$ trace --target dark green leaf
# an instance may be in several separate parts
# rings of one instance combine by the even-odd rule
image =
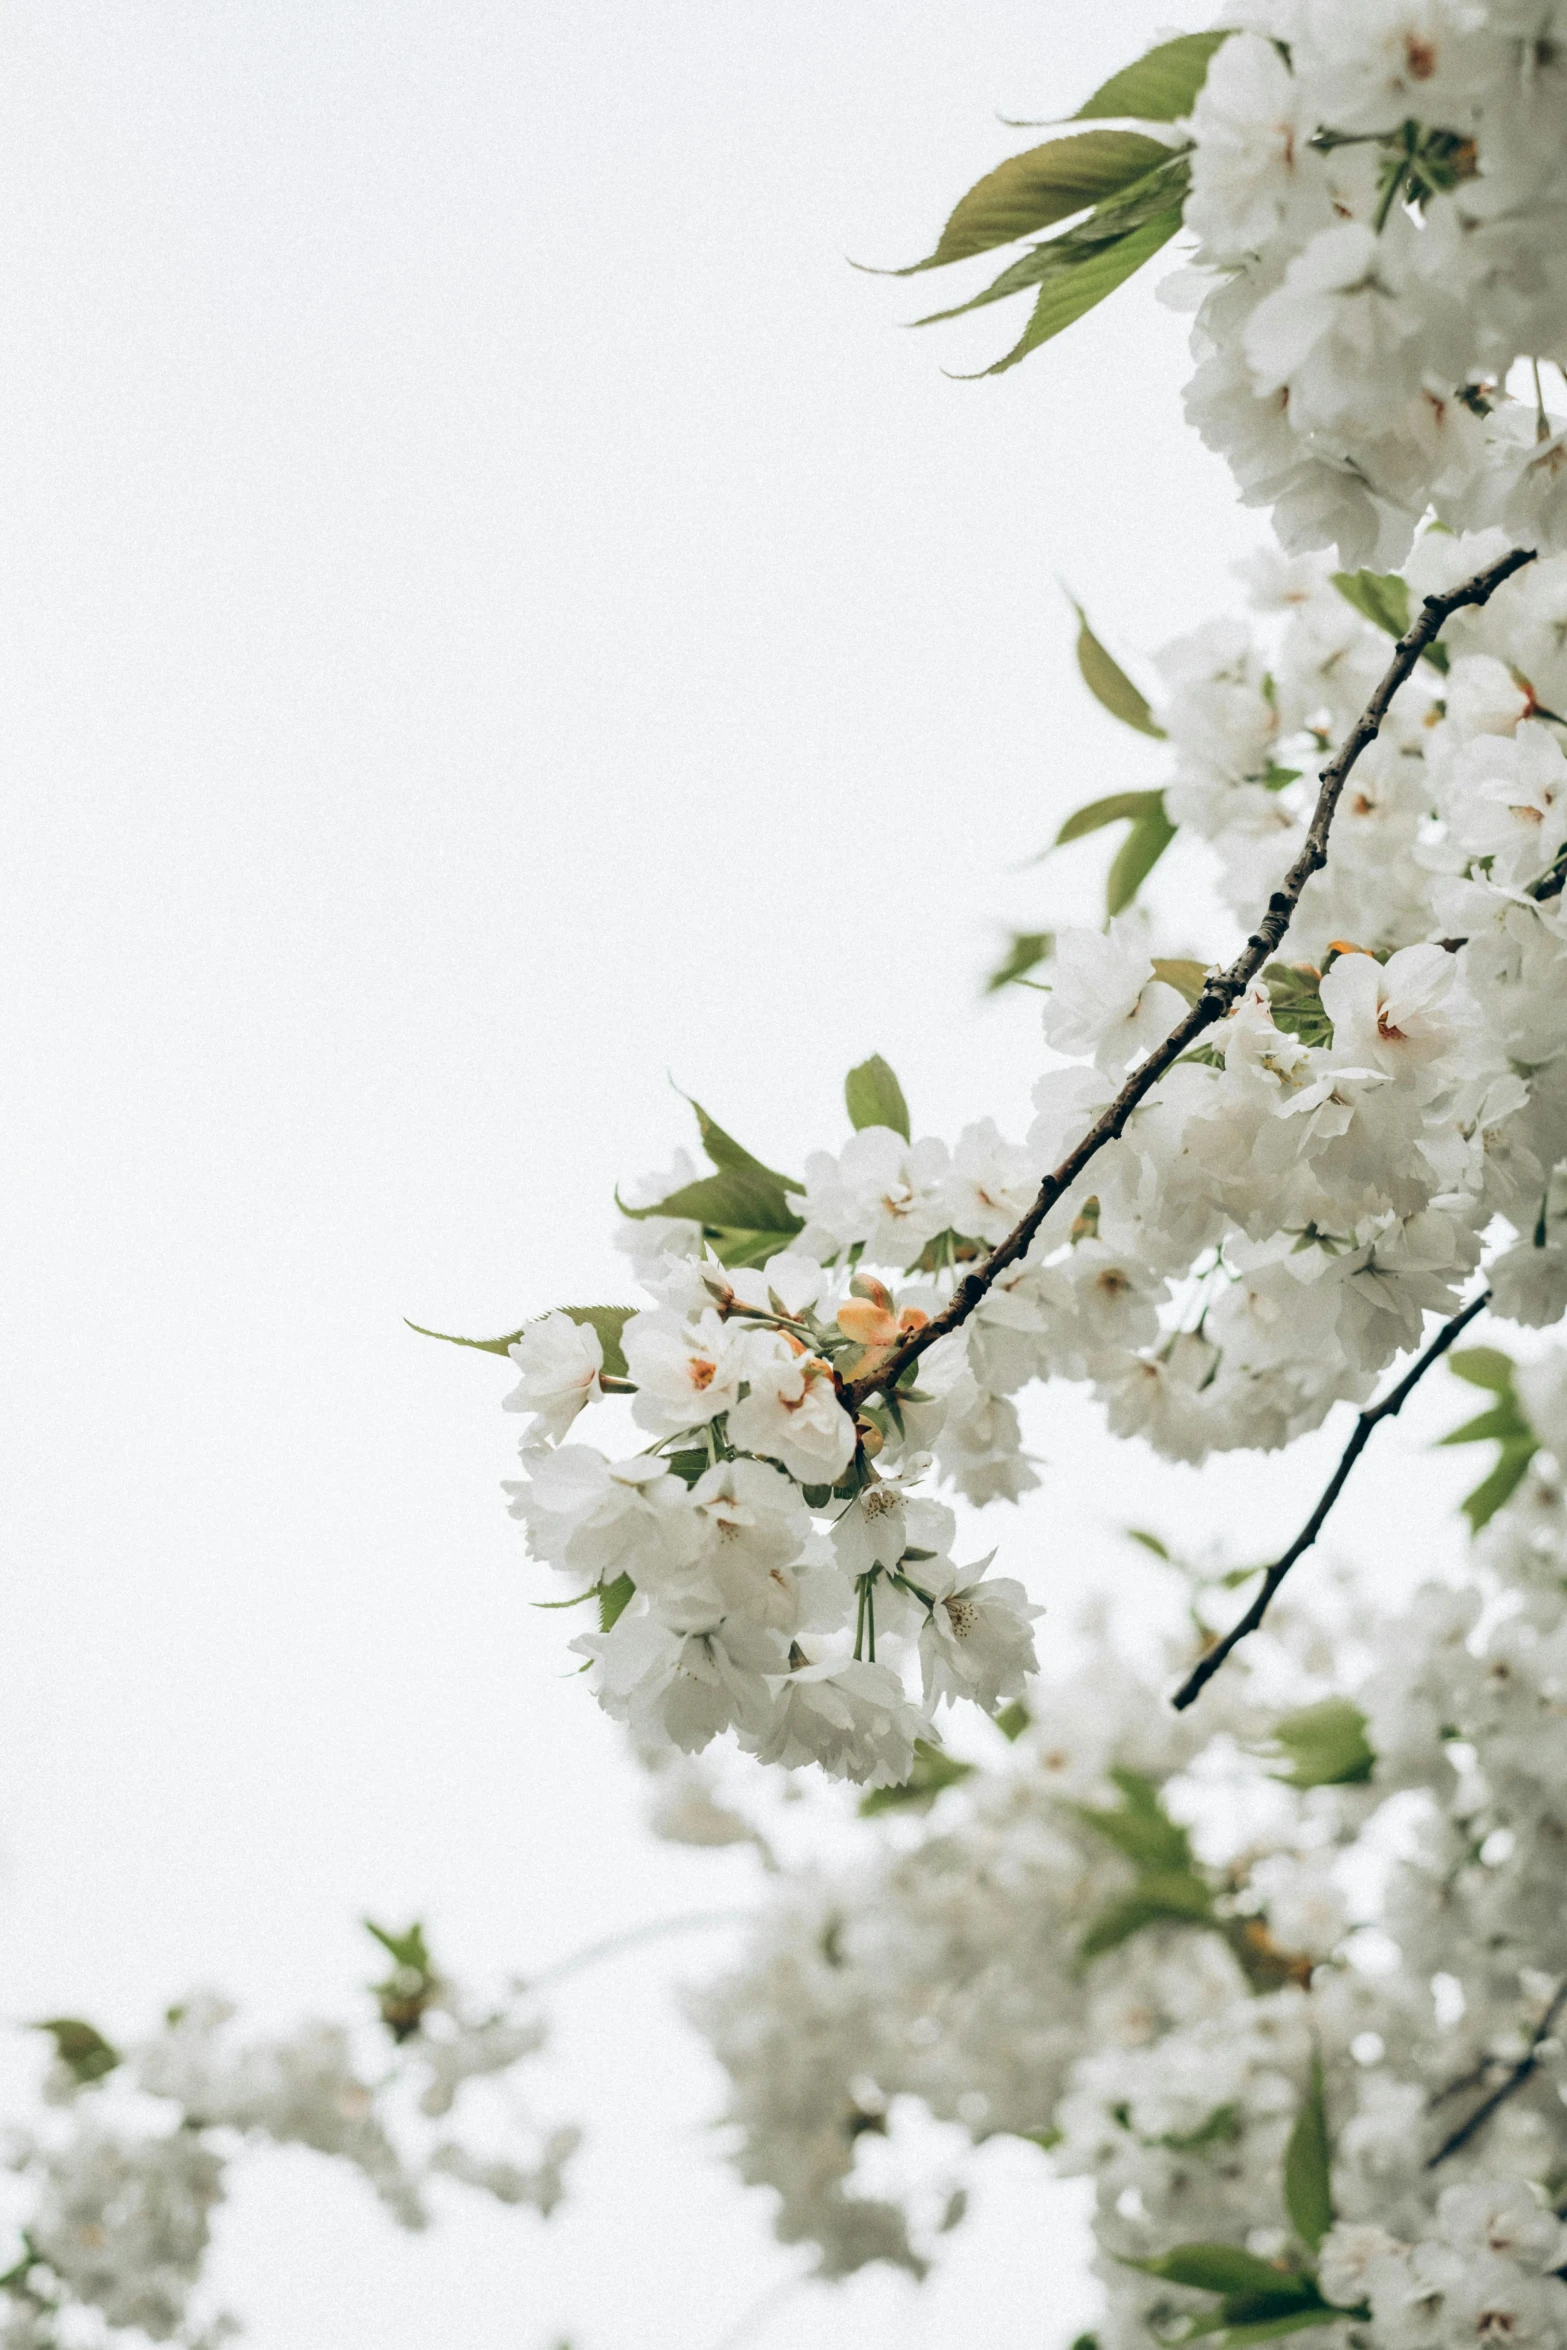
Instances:
[[[1195,959],[1152,957],[1155,976],[1178,992],[1189,1005],[1195,1005],[1203,990],[1207,977],[1207,967]]]
[[[1015,1742],[1030,1724],[1032,1718],[1022,1701],[1014,1700],[993,1717],[995,1725],[1010,1742]]]
[[[906,276],[978,255],[1061,221],[1139,179],[1167,158],[1168,148],[1135,132],[1095,131],[1052,141],[1006,160],[966,193],[949,217],[934,252],[918,263],[886,274]]]
[[[42,2021],[31,2027],[52,2036],[60,2062],[80,2085],[88,2086],[105,2077],[122,2063],[121,2056],[109,2041],[90,2024],[80,2019],[62,2017]]]
[[[1212,1897],[1208,1887],[1194,1876],[1179,1874],[1151,1874],[1142,1878],[1129,1894],[1109,1904],[1090,1925],[1079,1946],[1079,1956],[1086,1961],[1112,1950],[1144,1929],[1167,1923],[1212,1924]]]
[[[1156,795],[1158,805],[1136,821],[1123,842],[1111,866],[1106,885],[1107,915],[1113,918],[1134,900],[1141,885],[1175,837],[1176,827],[1170,823],[1164,811],[1162,795]]]
[[[1354,2317],[1369,2318],[1369,2307],[1356,2310],[1334,2308],[1316,2300],[1255,2323],[1225,2322],[1222,2328],[1222,2350],[1250,2350],[1250,2346],[1304,2330],[1321,2328]]]
[[[612,1582],[597,1586],[600,1628],[601,1633],[609,1633],[635,1595],[636,1586],[629,1574],[623,1573]]]
[[[1196,2130],[1184,2133],[1167,2133],[1157,2142],[1173,2151],[1189,2151],[1211,2144],[1232,2143],[1240,2136],[1242,2127],[1239,2109],[1233,2102],[1216,2107]]]
[[[1465,1381],[1500,1394],[1512,1394],[1516,1364],[1504,1351],[1493,1347],[1478,1346],[1452,1352],[1446,1358],[1449,1369]]]
[[[856,1131],[877,1125],[895,1130],[907,1141],[910,1137],[909,1113],[899,1081],[888,1063],[880,1055],[874,1055],[850,1071],[845,1081],[845,1098],[850,1120]]]
[[[1332,575],[1332,583],[1347,602],[1365,618],[1394,638],[1403,637],[1410,624],[1409,587],[1399,574],[1377,574],[1365,568],[1352,572],[1338,572]]]
[[[1286,2148],[1283,2170],[1283,2196],[1290,2221],[1303,2242],[1315,2253],[1334,2222],[1330,2170],[1330,2151],[1325,2110],[1323,2074],[1320,2057],[1313,2053],[1307,2092]]]
[[[803,1188],[798,1182],[768,1167],[751,1154],[714,1121],[701,1104],[691,1097],[687,1097],[697,1118],[701,1145],[714,1166],[719,1169],[733,1169],[761,1176],[779,1188],[798,1192]]]
[[[928,1741],[917,1738],[914,1743],[914,1764],[909,1779],[900,1785],[872,1789],[861,1799],[858,1808],[861,1817],[871,1817],[895,1808],[928,1809],[939,1793],[973,1774],[975,1766],[949,1755]]]
[[[1276,1725],[1273,1737],[1293,1766],[1288,1772],[1275,1774],[1286,1783],[1302,1790],[1321,1785],[1362,1783],[1371,1779],[1376,1757],[1366,1738],[1366,1720],[1360,1711],[1348,1698],[1330,1697],[1291,1713]]]
[[[1165,731],[1154,718],[1147,700],[1094,634],[1082,607],[1073,602],[1079,623],[1076,656],[1082,677],[1095,698],[1111,714],[1131,728],[1158,739],[1165,739]]]
[[[1013,933],[1007,953],[985,982],[985,993],[997,992],[1006,985],[1020,980],[1053,952],[1054,936],[1050,933],[1024,934]]]
[[[625,1323],[639,1308],[627,1306],[589,1306],[554,1309],[565,1313],[575,1322],[595,1330],[600,1338],[605,1372],[614,1377],[626,1377],[627,1367],[621,1342]],[[408,1322],[407,1326],[418,1334],[504,1357],[542,1317],[535,1316],[529,1324],[496,1338],[481,1340],[434,1331]]]
[[[1163,792],[1154,790],[1117,793],[1089,804],[1070,815],[1061,827],[1052,846],[1059,848],[1115,822],[1129,820],[1136,823],[1162,810]]]
[[[1178,120],[1189,114],[1205,79],[1211,57],[1228,35],[1227,29],[1179,35],[1154,47],[1135,63],[1110,77],[1070,119],[1077,120],[1129,119],[1166,122]]]
[[[1220,2244],[1196,2243],[1179,2246],[1157,2258],[1125,2260],[1122,2264],[1173,2284],[1230,2296],[1254,2295],[1309,2300],[1320,2307],[1313,2285],[1238,2247]]]

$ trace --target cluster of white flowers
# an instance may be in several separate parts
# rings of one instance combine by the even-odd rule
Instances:
[[[937,1821],[914,1835],[906,1814],[873,1863],[784,1880],[739,1970],[701,1997],[696,2013],[730,2075],[742,2174],[776,2190],[779,2234],[817,2243],[828,2275],[880,2258],[919,2269],[934,2247],[942,2200],[889,2198],[876,2157],[916,2102],[978,2141],[1006,2131],[1035,2139],[1059,2173],[1093,2180],[1104,2350],[1137,2350],[1223,2325],[1288,2331],[1350,2319],[1373,2350],[1567,2345],[1567,1931],[1560,1896],[1567,1756],[1567,1509],[1559,1460],[1545,1453],[1479,1541],[1467,1583],[1426,1587],[1406,1613],[1375,1618],[1341,1599],[1337,1621],[1290,1618],[1215,1687],[1200,1725],[1159,1705],[1159,1671],[1133,1670],[1098,1634],[1091,1665],[1030,1689],[1033,1722],[1006,1756],[943,1794]],[[1519,1379],[1541,1434],[1567,1451],[1567,1353]],[[1342,1688],[1344,1657],[1360,1660],[1353,1697]]]
[[[1185,218],[1203,274],[1187,413],[1206,440],[1228,458],[1247,502],[1270,507],[1282,543],[1294,552],[1337,544],[1348,564],[1397,565],[1428,509],[1459,530],[1502,524],[1515,541],[1554,551],[1567,546],[1567,425],[1546,409],[1537,368],[1567,359],[1567,13],[1557,0],[1240,0],[1221,21],[1235,28],[1214,54],[1188,126],[1195,145]],[[1509,372],[1531,358],[1537,373],[1528,397],[1508,397]]]
[[[1421,1341],[1427,1315],[1452,1315],[1483,1268],[1498,1315],[1541,1326],[1567,1308],[1567,899],[1567,556],[1532,564],[1450,627],[1352,773],[1322,869],[1305,888],[1282,950],[1227,1018],[1151,1092],[1050,1209],[1027,1250],[881,1400],[852,1406],[885,1353],[939,1310],[1200,991],[1209,962],[1192,950],[1156,957],[1140,913],[1057,937],[1043,1027],[1050,1055],[1028,1134],[1010,1142],[986,1119],[947,1143],[864,1122],[840,1153],[811,1152],[798,1182],[774,1176],[722,1137],[716,1177],[685,1163],[639,1186],[622,1242],[653,1302],[645,1310],[547,1315],[514,1343],[527,1478],[512,1490],[534,1554],[604,1606],[603,1628],[576,1641],[608,1710],[690,1752],[729,1729],[751,1753],[876,1784],[903,1781],[940,1703],[966,1697],[994,1713],[1033,1663],[1028,1600],[1018,1584],[954,1562],[952,1514],[914,1488],[931,1463],[971,1502],[1017,1498],[1036,1482],[1014,1399],[1032,1381],[1090,1382],[1113,1429],[1176,1459],[1289,1443]],[[1221,896],[1245,919],[1266,903],[1306,841],[1319,766],[1356,720],[1388,660],[1388,638],[1360,606],[1444,590],[1497,560],[1507,540],[1429,531],[1409,571],[1345,594],[1319,558],[1261,558],[1248,567],[1255,617],[1206,626],[1159,656],[1174,769],[1162,801],[1172,825],[1213,861]],[[576,1440],[580,1412],[623,1394],[647,1448],[617,1457]],[[728,1220],[759,1199],[777,1252],[758,1265]]]
[[[281,2036],[240,2038],[231,2030],[235,2010],[205,1992],[172,2009],[158,2031],[121,2052],[85,2023],[65,2018],[41,2028],[55,2040],[37,2120],[9,2129],[5,2153],[16,2247],[0,2284],[0,2343],[4,2350],[91,2350],[129,2336],[208,2350],[240,2330],[230,2317],[201,2306],[212,2210],[225,2198],[228,2165],[247,2144],[303,2145],[359,2170],[400,2226],[418,2230],[430,2222],[430,2182],[444,2176],[547,2215],[561,2197],[563,2166],[579,2140],[573,2127],[542,2128],[521,2120],[511,2075],[544,2041],[544,2025],[517,1988],[486,2004],[434,1974],[418,1931],[388,1939],[399,1962],[379,1996],[385,2035],[312,2020]],[[466,2082],[504,2082],[506,2095],[460,2139],[443,2126]]]

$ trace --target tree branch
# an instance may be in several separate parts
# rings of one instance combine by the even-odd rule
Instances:
[[[1502,2081],[1446,2139],[1427,2160],[1425,2168],[1431,2171],[1471,2141],[1506,2101],[1527,2082],[1537,2068],[1543,2046],[1550,2037],[1567,1999],[1567,1976],[1564,1976],[1534,2031],[1528,2048]]]
[[[1419,1382],[1491,1300],[1488,1288],[1445,1323],[1403,1379],[1380,1402],[1361,1412],[1340,1460],[1309,1518],[1287,1551],[1267,1569],[1259,1593],[1236,1625],[1204,1653],[1173,1698],[1177,1711],[1189,1707],[1239,1643],[1259,1627],[1280,1585],[1296,1561],[1314,1544],[1373,1431],[1384,1420],[1396,1416]]]
[[[1196,1003],[1166,1039],[1134,1071],[1099,1119],[1054,1172],[1046,1176],[1032,1205],[1016,1227],[981,1264],[958,1283],[946,1307],[857,1378],[841,1384],[841,1401],[853,1413],[874,1393],[889,1393],[901,1375],[931,1346],[966,1322],[1002,1272],[1025,1256],[1047,1214],[1102,1148],[1119,1137],[1133,1110],[1204,1031],[1229,1012],[1280,945],[1308,881],[1327,861],[1329,831],[1345,784],[1361,754],[1376,737],[1393,698],[1449,617],[1461,608],[1484,605],[1497,588],[1536,557],[1533,550],[1517,549],[1444,595],[1426,597],[1414,622],[1398,643],[1389,667],[1334,759],[1321,771],[1319,795],[1303,847],[1236,961],[1208,977]]]

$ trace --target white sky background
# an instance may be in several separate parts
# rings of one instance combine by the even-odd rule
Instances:
[[[127,2033],[194,1981],[218,1981],[266,2018],[347,2006],[368,1968],[355,1917],[424,1915],[455,1971],[537,1967],[618,1926],[754,1897],[747,1860],[670,1850],[640,1827],[645,1788],[579,1685],[496,1490],[513,1457],[502,1366],[412,1338],[398,1317],[486,1332],[563,1301],[622,1294],[609,1189],[689,1138],[670,1072],[773,1164],[842,1139],[841,1072],[880,1049],[930,1131],[991,1111],[1018,1132],[1039,1062],[1037,997],[977,1000],[1003,925],[1097,917],[1101,844],[1023,877],[1014,870],[1083,799],[1161,779],[1160,755],[1097,712],[1074,674],[1063,578],[1129,660],[1235,598],[1225,565],[1262,535],[1179,418],[1185,325],[1153,302],[1158,266],[1047,352],[996,384],[948,381],[1007,346],[1021,310],[905,336],[949,279],[890,286],[844,265],[913,259],[968,181],[1021,143],[992,113],[1060,114],[1170,22],[1160,6],[792,0],[792,5],[12,0],[0,18],[0,617],[8,844],[7,1636],[0,1654],[3,2012],[82,2012]],[[547,2226],[459,2199],[432,2238],[397,2239],[358,2184],[305,2156],[258,2159],[223,2221],[219,2281],[265,2350],[710,2350],[756,2296],[799,2271],[705,2133],[719,2085],[669,1993],[721,1955],[722,1936],[626,1958],[562,1996],[549,2102],[592,2130],[568,2206]],[[1092,2311],[1072,2204],[1028,2147],[986,2151],[977,2216],[923,2294],[884,2276],[802,2294],[746,2340],[793,2350],[1065,2343]],[[1291,1530],[1337,1439],[1195,1475],[1107,1443],[1082,1405],[1051,1396],[1037,1419],[1048,1487],[995,1531],[1042,1600],[1128,1575],[1125,1518],[1260,1553]],[[1476,1468],[1424,1447],[1460,1414],[1451,1388],[1385,1435],[1340,1518],[1337,1544],[1401,1579],[1452,1547],[1443,1512]],[[1169,945],[1206,954],[1217,942],[1178,872],[1163,885]]]

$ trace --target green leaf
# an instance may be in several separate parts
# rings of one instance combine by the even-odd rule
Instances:
[[[1177,991],[1189,1005],[1195,1005],[1203,991],[1208,976],[1207,967],[1195,959],[1152,957],[1155,976]]]
[[[1319,1785],[1364,1783],[1372,1777],[1376,1757],[1366,1738],[1366,1719],[1348,1698],[1330,1697],[1286,1715],[1275,1727],[1273,1737],[1293,1766],[1290,1771],[1273,1774],[1286,1784],[1305,1790]]]
[[[1517,1490],[1539,1445],[1536,1436],[1521,1408],[1514,1385],[1515,1362],[1500,1349],[1483,1346],[1459,1350],[1447,1358],[1450,1368],[1462,1379],[1495,1395],[1496,1401],[1490,1408],[1438,1440],[1443,1447],[1486,1441],[1496,1441],[1501,1449],[1492,1470],[1460,1503],[1475,1535]]]
[[[1013,933],[1007,953],[986,979],[984,993],[996,992],[1006,985],[1020,980],[1054,951],[1054,934],[1048,932],[1032,934]]]
[[[1472,1533],[1477,1534],[1512,1495],[1522,1480],[1538,1446],[1531,1437],[1503,1444],[1496,1466],[1484,1480],[1465,1497],[1460,1505],[1470,1523]]]
[[[1511,1357],[1495,1347],[1478,1346],[1452,1352],[1446,1358],[1449,1369],[1467,1382],[1503,1394],[1513,1394],[1516,1365]]]
[[[1344,599],[1367,620],[1394,638],[1401,638],[1410,626],[1410,601],[1408,583],[1398,573],[1378,574],[1366,569],[1332,574],[1332,583]]]
[[[660,1214],[697,1221],[725,1266],[764,1264],[770,1256],[785,1250],[804,1224],[790,1206],[781,1181],[759,1167],[726,1167],[707,1177],[699,1178],[647,1209],[621,1209],[636,1220]]]
[[[428,1976],[433,1976],[433,1964],[421,1922],[416,1922],[401,1933],[385,1928],[367,1918],[364,1923],[366,1929],[388,1954],[397,1966]]]
[[[1172,1873],[1143,1876],[1130,1893],[1107,1905],[1086,1931],[1079,1946],[1079,1957],[1086,1962],[1115,1948],[1146,1928],[1167,1923],[1212,1925],[1212,1896],[1208,1887],[1193,1875]]]
[[[628,1306],[589,1306],[554,1309],[563,1312],[580,1325],[593,1328],[600,1338],[605,1372],[614,1377],[626,1377],[627,1367],[621,1342],[625,1322],[640,1309]],[[445,1342],[506,1357],[513,1346],[545,1316],[536,1316],[519,1328],[495,1338],[481,1340],[440,1332],[407,1322],[406,1326],[420,1334]]]
[[[1145,790],[1118,793],[1089,804],[1070,815],[1062,825],[1052,846],[1058,848],[1115,822],[1129,820],[1135,823],[1162,809],[1162,792]]]
[[[768,1167],[742,1146],[714,1121],[701,1104],[692,1097],[686,1097],[697,1119],[701,1145],[715,1168],[736,1170],[761,1176],[782,1190],[799,1192],[804,1188],[800,1183]]]
[[[1127,1536],[1157,1557],[1167,1562],[1172,1560],[1172,1553],[1162,1539],[1148,1530],[1134,1527],[1127,1527],[1123,1529]]]
[[[1177,2247],[1153,2259],[1126,2259],[1122,2264],[1160,2279],[1187,2287],[1231,2296],[1261,2296],[1310,2300],[1320,2307],[1313,2285],[1240,2248],[1222,2244],[1194,2243]]]
[[[636,1586],[629,1574],[623,1573],[612,1582],[597,1586],[600,1632],[609,1633],[635,1595]]]
[[[1351,573],[1343,572],[1332,574],[1332,582],[1343,597],[1364,617],[1391,636],[1399,639],[1408,631],[1411,615],[1408,583],[1398,574],[1379,574],[1363,569]],[[1424,647],[1422,657],[1444,674],[1448,671],[1450,658],[1448,648],[1439,642]]]
[[[1075,651],[1081,675],[1094,697],[1111,714],[1131,728],[1158,739],[1165,739],[1165,729],[1154,719],[1148,701],[1112,657],[1091,629],[1083,608],[1073,600],[1080,626]]]
[[[1330,2170],[1330,2151],[1325,2110],[1323,2074],[1320,2056],[1313,2052],[1307,2092],[1286,2148],[1283,2170],[1283,2196],[1290,2221],[1303,2242],[1315,2253],[1334,2223]]]
[[[1190,1873],[1192,1852],[1186,1831],[1166,1816],[1155,1784],[1135,1772],[1117,1769],[1110,1775],[1124,1796],[1122,1805],[1114,1809],[1074,1806],[1075,1815],[1118,1849],[1143,1871]]]
[[[1059,267],[1040,274],[1040,290],[1023,335],[1000,359],[978,373],[982,376],[996,376],[1011,369],[1036,348],[1049,341],[1113,293],[1176,234],[1182,225],[1182,212],[1178,206],[1163,212],[1114,240],[1065,251]],[[1064,238],[1038,251],[1063,251]]]
[[[972,1775],[976,1766],[949,1755],[927,1740],[914,1740],[914,1764],[909,1779],[900,1785],[874,1788],[861,1799],[858,1808],[860,1817],[872,1817],[894,1808],[928,1809],[940,1792]]]
[[[1232,2102],[1216,2107],[1196,2130],[1184,2133],[1166,2133],[1157,2142],[1172,2151],[1190,2151],[1209,2144],[1232,2143],[1240,2136],[1242,2128],[1239,2107]]]
[[[1111,919],[1133,901],[1141,885],[1175,837],[1176,827],[1170,823],[1164,811],[1162,794],[1155,795],[1158,805],[1135,822],[1114,859],[1106,883],[1106,913]]]
[[[1008,159],[970,189],[953,210],[932,253],[913,265],[883,274],[907,276],[978,255],[1056,223],[1143,177],[1169,156],[1167,147],[1140,134],[1121,131],[1095,131],[1049,142]]]
[[[90,2024],[78,2018],[61,2017],[41,2021],[30,2027],[53,2037],[57,2057],[80,2086],[88,2086],[102,2079],[119,2066],[122,2060],[120,2054],[107,2039]]]
[[[1314,969],[1273,962],[1265,965],[1262,976],[1268,988],[1271,1014],[1275,1026],[1283,1033],[1291,1034],[1309,1046],[1332,1046],[1334,1027],[1322,1004],[1320,974]]]
[[[897,1132],[907,1141],[910,1137],[909,1113],[899,1081],[888,1063],[880,1055],[874,1055],[850,1071],[845,1081],[845,1099],[851,1123],[857,1131],[874,1126],[887,1127]]]
[[[1134,64],[1112,75],[1069,120],[1129,119],[1170,122],[1188,115],[1205,80],[1210,60],[1232,28],[1181,35],[1155,46]]]
[[[991,283],[959,303],[912,322],[921,327],[961,316],[1062,275],[1068,275],[1154,221],[1179,212],[1190,183],[1190,166],[1185,153],[1166,155],[1166,160],[1140,179],[1104,199],[1094,210],[1053,238],[1031,246],[1011,261]]]
[[[1029,1726],[1032,1718],[1026,1706],[1020,1700],[1014,1700],[1001,1710],[993,1717],[995,1725],[1010,1742],[1015,1742]]]
[[[1249,2346],[1305,2330],[1321,2328],[1353,2318],[1369,2319],[1369,2308],[1339,2309],[1315,2300],[1282,2314],[1253,2323],[1224,2323],[1220,2337],[1224,2350],[1249,2350]]]

